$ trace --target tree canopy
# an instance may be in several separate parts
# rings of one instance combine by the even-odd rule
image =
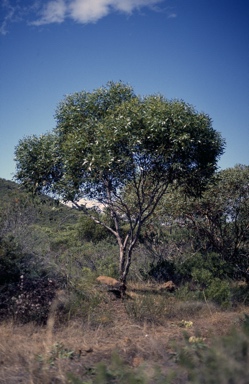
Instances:
[[[17,146],[15,152],[17,165],[16,178],[34,192],[49,193],[72,203],[91,217],[94,221],[110,230],[116,238],[120,248],[120,279],[125,282],[130,266],[132,253],[143,224],[152,214],[169,185],[181,186],[187,194],[197,195],[201,193],[209,179],[217,169],[217,162],[224,150],[224,141],[219,133],[213,129],[211,120],[208,115],[198,112],[190,105],[181,100],[168,100],[160,95],[152,95],[144,97],[136,96],[132,88],[122,83],[110,83],[92,92],[82,92],[67,96],[59,105],[56,111],[57,126],[52,132],[39,137],[33,136],[22,139]],[[97,210],[88,210],[78,203],[82,197],[89,199],[94,199],[103,205],[112,220],[112,225],[106,224]],[[126,232],[122,227],[124,223],[128,224]]]

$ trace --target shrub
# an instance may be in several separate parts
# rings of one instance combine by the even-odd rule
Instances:
[[[175,281],[175,283],[177,279],[176,276],[176,269],[174,263],[170,261],[166,260],[161,260],[163,261],[159,261],[155,264],[150,264],[150,269],[145,277],[155,280],[157,282],[165,282],[171,280]]]
[[[217,279],[219,278],[214,278],[210,283],[205,292],[208,299],[213,301],[225,308],[226,307],[228,307],[231,303],[231,296],[232,298],[230,286],[228,281]]]
[[[192,290],[187,296],[192,296],[192,298],[203,299],[208,299],[224,307],[229,306],[232,298],[230,285],[227,279],[227,265],[218,254],[210,253],[211,254],[204,255],[198,254],[186,260],[179,268],[183,282],[189,281],[190,285],[184,285]]]
[[[0,319],[2,320],[10,317],[19,322],[25,323],[32,321],[39,324],[45,323],[49,313],[51,303],[55,294],[56,289],[60,287],[64,284],[64,278],[57,267],[51,263],[49,255],[43,256],[39,256],[31,252],[29,253],[24,251],[17,238],[11,235],[7,235],[0,239]]]
[[[94,367],[94,369],[90,370],[87,381],[79,379],[75,374],[71,373],[68,374],[67,377],[70,383],[75,384],[172,384],[172,379],[175,375],[174,376],[171,372],[167,375],[162,373],[159,369],[155,368],[150,368],[149,375],[143,367],[133,368],[129,366],[119,357],[117,353],[114,353],[111,362],[107,366],[106,362],[101,362]]]
[[[78,239],[83,242],[91,242],[96,243],[110,237],[110,233],[107,229],[102,226],[97,224],[90,218],[83,214],[80,218],[78,223],[76,227]]]
[[[15,321],[23,323],[34,322],[37,324],[44,324],[49,316],[50,308],[56,293],[57,286],[55,281],[46,277],[32,278],[21,275],[19,282],[17,284],[9,286],[2,290],[0,298],[1,298],[1,305],[2,309],[0,314],[3,319],[5,318],[12,317]]]
[[[247,384],[249,375],[249,317],[245,316],[244,322],[241,330],[235,329],[231,331],[228,335],[219,339],[210,347],[206,345],[202,341],[193,343],[187,337],[186,342],[186,346],[179,351],[179,363],[186,369],[188,376],[188,382],[195,384]]]
[[[193,279],[193,273],[198,274],[199,279],[203,272],[200,271],[205,270],[206,276],[203,276],[202,280],[204,280],[208,277],[209,280],[216,277],[220,279],[226,279],[228,275],[229,271],[229,266],[222,258],[219,254],[215,253],[211,253],[203,254],[200,253],[187,257],[183,263],[177,266],[177,271],[181,276],[183,281],[185,281]]]
[[[248,305],[249,303],[249,284],[246,283],[242,281],[243,282],[238,283],[234,286],[232,288],[232,298],[235,303],[242,303],[246,305]]]
[[[31,279],[21,279],[20,289],[21,293],[15,301],[15,310],[14,317],[19,320],[25,323],[31,321],[40,324],[46,323],[50,310],[52,303],[56,293],[56,283],[54,280],[44,277],[45,278],[41,278]]]
[[[4,238],[0,238],[0,286],[3,285],[15,282],[17,282],[25,267],[27,257],[23,255],[20,248],[15,240],[16,239],[12,236]]]

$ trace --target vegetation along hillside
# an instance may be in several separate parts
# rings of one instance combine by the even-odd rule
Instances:
[[[0,282],[1,356],[0,382],[17,383],[23,378],[38,383],[64,382],[73,383],[124,383],[129,382],[148,383],[197,383],[226,382],[247,383],[249,337],[248,326],[248,253],[248,191],[249,171],[247,166],[237,166],[218,173],[201,198],[187,198],[178,191],[170,190],[167,195],[142,231],[136,248],[125,297],[118,300],[111,290],[97,283],[96,278],[100,275],[118,278],[117,246],[110,233],[82,213],[43,196],[34,198],[17,184],[6,180],[0,179],[1,213]],[[164,283],[172,280],[171,288]]]

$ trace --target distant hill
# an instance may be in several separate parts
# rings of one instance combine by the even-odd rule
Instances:
[[[7,206],[12,207],[13,205],[13,209],[17,209],[30,206],[34,207],[37,211],[37,222],[42,225],[47,225],[52,226],[57,222],[64,222],[68,224],[75,223],[78,219],[79,215],[78,211],[67,206],[49,197],[43,195],[34,197],[23,188],[22,186],[15,182],[0,178],[0,214]]]
[[[16,183],[15,182],[0,178],[0,199],[7,199],[12,196],[13,196],[13,194],[17,193],[19,189],[19,185]]]
[[[27,195],[27,193],[23,187],[17,183],[12,181],[1,178],[0,179],[0,201],[3,200],[7,201],[12,198],[18,196],[23,195],[21,196]],[[104,205],[94,200],[80,199],[78,203],[80,204],[78,205],[86,205],[87,209],[88,208],[96,207],[103,211]],[[43,196],[42,199],[46,199],[49,202],[53,204],[56,202],[54,200],[46,196]],[[70,203],[64,204],[61,203],[62,206],[66,206],[72,208],[73,204],[69,202]]]

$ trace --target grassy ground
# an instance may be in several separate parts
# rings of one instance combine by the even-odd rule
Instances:
[[[179,363],[181,352],[186,351],[193,353],[199,352],[203,349],[208,350],[215,344],[216,340],[227,335],[232,328],[240,329],[245,313],[249,314],[248,307],[240,306],[230,309],[223,310],[212,304],[204,301],[193,301],[180,299],[173,294],[158,292],[156,288],[146,285],[137,284],[129,287],[128,292],[128,298],[122,301],[106,293],[101,293],[101,298],[93,309],[86,315],[72,319],[65,323],[59,325],[56,320],[56,305],[52,306],[51,314],[46,326],[39,327],[32,324],[20,325],[10,322],[0,324],[0,383],[8,384],[25,383],[35,384],[70,383],[77,384],[108,383],[150,383],[180,383],[198,382],[189,373],[187,368],[182,367]],[[246,383],[241,372],[237,382],[231,381],[237,384]],[[220,381],[213,381],[211,377],[209,381],[202,380],[202,382],[224,383]],[[242,348],[249,348],[249,343]],[[247,358],[249,350],[245,352]]]

